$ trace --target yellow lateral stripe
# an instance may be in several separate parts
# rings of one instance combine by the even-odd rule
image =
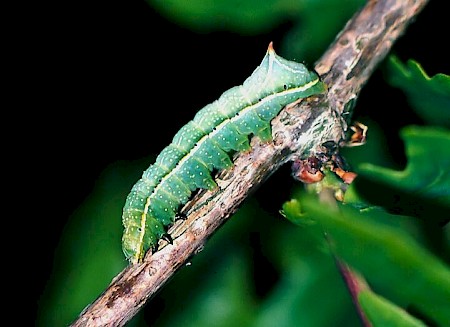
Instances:
[[[144,210],[141,216],[141,230],[139,236],[139,243],[138,243],[140,246],[138,250],[137,252],[136,250],[136,256],[135,258],[137,263],[141,258],[142,255],[143,257],[143,239],[146,231],[145,227],[146,223],[146,218],[150,202],[150,197],[148,197],[145,205]]]
[[[221,123],[209,134],[205,134],[197,143],[177,164],[169,173],[162,178],[160,183],[154,187],[152,194],[149,195],[146,202],[144,211],[147,211],[150,204],[148,200],[154,196],[158,191],[162,183],[176,172],[182,165],[185,161],[192,157],[193,154],[208,137],[211,137],[220,132],[223,127],[228,124],[239,118],[239,115],[236,115],[231,118],[227,118]],[[268,101],[279,96],[306,90],[311,87],[315,85],[319,82],[318,78],[304,85],[291,89],[269,95],[260,101],[250,106],[246,107],[239,112],[240,115],[261,105]]]
[[[141,227],[143,222],[145,227],[145,220],[144,215],[146,215],[151,201],[150,201],[157,193],[163,182],[177,172],[184,162],[191,158],[200,146],[206,139],[211,137],[220,132],[222,128],[229,123],[231,123],[235,120],[241,117],[237,114],[231,118],[227,118],[221,123],[210,133],[203,136],[196,144],[177,164],[170,172],[163,177],[158,185],[154,188],[152,193],[148,197],[144,208],[144,212],[142,216],[141,223]],[[246,107],[242,109],[239,113],[240,115],[261,105],[279,96],[304,91],[318,83],[320,81],[318,78],[306,84],[293,89],[285,90],[281,92],[272,94],[264,98],[260,101],[252,105]],[[143,236],[142,234],[141,241],[142,243]]]

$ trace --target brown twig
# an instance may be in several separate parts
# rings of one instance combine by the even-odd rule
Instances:
[[[347,130],[347,124],[351,118],[351,109],[361,89],[380,61],[384,59],[395,41],[404,31],[408,24],[421,10],[427,2],[426,0],[381,0],[367,2],[366,6],[351,19],[327,51],[317,63],[315,68],[329,87],[328,94],[287,106],[273,122],[274,143],[260,144],[256,138],[252,140],[252,151],[238,156],[233,169],[219,176],[220,190],[214,193],[205,192],[196,196],[185,210],[189,220],[175,226],[171,232],[174,238],[173,245],[165,246],[152,255],[147,255],[143,263],[130,266],[123,270],[97,299],[85,309],[71,326],[122,326],[134,316],[141,308],[168,280],[173,274],[201,249],[207,240],[238,208],[245,198],[282,165],[296,157],[307,157],[320,150],[321,144],[326,141],[341,142]]]
[[[364,277],[356,271],[350,267],[344,262],[336,258],[337,265],[346,284],[351,296],[357,312],[361,320],[364,327],[371,327],[372,325],[361,307],[358,300],[358,296],[360,292],[370,289]]]

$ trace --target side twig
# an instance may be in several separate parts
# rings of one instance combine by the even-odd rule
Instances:
[[[428,0],[369,0],[364,8],[354,15],[327,51],[317,63],[315,68],[329,87],[328,94],[287,106],[273,122],[274,143],[260,144],[256,138],[252,140],[252,152],[238,155],[233,169],[219,176],[220,190],[215,193],[205,192],[196,196],[184,210],[188,219],[181,224],[176,224],[170,232],[174,239],[173,245],[161,244],[161,250],[146,257],[143,263],[127,267],[116,277],[105,291],[89,306],[85,309],[71,326],[122,326],[134,316],[146,302],[150,298],[164,285],[172,275],[200,250],[211,235],[218,228],[236,211],[244,199],[281,166],[296,157],[308,157],[319,151],[325,141],[340,143],[345,136],[347,125],[351,118],[351,111],[361,89],[373,72],[379,62],[383,60],[393,44],[405,30],[407,26],[426,4]]]

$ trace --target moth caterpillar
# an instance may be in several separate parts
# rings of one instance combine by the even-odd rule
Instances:
[[[217,185],[212,175],[212,171],[230,168],[233,164],[230,157],[231,153],[250,150],[249,136],[258,136],[263,142],[272,140],[271,121],[281,110],[286,105],[299,99],[323,92],[327,89],[316,73],[307,69],[303,64],[287,60],[277,55],[274,50],[271,42],[261,63],[243,83],[224,92],[217,100],[201,109],[192,120],[182,127],[174,137],[171,144],[164,148],[157,157],[155,163],[145,170],[128,195],[123,210],[122,220],[124,228],[122,240],[122,249],[127,259],[133,264],[141,261],[148,250],[155,250],[159,239],[167,235],[168,226],[173,225],[178,209],[189,200],[192,193],[198,189],[214,189]]]

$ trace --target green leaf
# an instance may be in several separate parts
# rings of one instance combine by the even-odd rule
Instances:
[[[371,323],[373,327],[426,327],[424,323],[410,315],[406,311],[380,296],[369,290],[363,290],[358,295],[358,300],[366,316]]]
[[[430,124],[450,128],[450,76],[443,74],[437,74],[430,78],[423,69],[420,64],[413,60],[408,60],[405,66],[396,56],[390,56],[387,63],[386,72],[388,82],[393,86],[401,89],[407,97],[409,103],[419,116],[425,121]]]
[[[279,280],[271,293],[260,306],[259,314],[256,318],[255,327],[269,327],[274,326],[281,327],[300,326],[304,327],[335,326],[359,326],[357,316],[352,304],[349,294],[336,268],[333,258],[328,254],[317,252],[313,255],[305,256],[310,250],[305,247],[296,246],[297,253],[290,251],[289,263],[284,266]],[[297,231],[298,236],[303,235]],[[294,238],[290,238],[291,243]],[[295,246],[294,242],[291,247]]]
[[[419,199],[423,199],[430,200],[437,205],[441,205],[447,208],[450,206],[450,132],[445,129],[432,128],[428,127],[408,126],[401,131],[401,136],[405,142],[405,146],[407,159],[407,164],[404,170],[398,171],[373,165],[369,163],[359,165],[357,170],[358,174],[367,178],[412,195]]]
[[[242,1],[240,0],[192,0],[188,1],[182,0],[146,0],[149,4],[171,20],[190,29],[198,32],[225,31],[232,31],[244,34],[255,34],[270,30],[285,20],[289,17],[298,17],[302,7],[302,1],[279,0],[269,0],[265,1],[251,0]]]
[[[121,237],[123,229],[121,222],[121,216],[124,200],[134,179],[138,176],[129,173],[129,164],[117,163],[107,168],[99,178],[94,189],[84,202],[73,214],[65,227],[64,232],[55,253],[54,268],[39,304],[38,321],[37,326],[68,326],[88,304],[94,301],[109,284],[115,275],[121,271],[128,263],[121,250]],[[143,161],[138,165],[141,167],[148,164]],[[140,167],[137,171],[142,171]]]
[[[432,321],[436,322],[443,326],[447,325],[450,320],[450,311],[448,307],[450,299],[450,269],[445,263],[427,250],[401,229],[379,222],[379,220],[388,220],[381,211],[361,211],[348,205],[340,206],[338,211],[332,209],[314,199],[306,198],[302,202],[306,212],[321,223],[330,238],[337,255],[355,269],[361,272],[372,286],[391,296],[394,302],[404,307],[409,306],[416,309]]]
[[[205,271],[198,272],[204,276],[195,288],[195,292],[189,296],[183,295],[185,299],[182,310],[175,310],[176,314],[172,314],[164,325],[166,326],[207,327],[212,325],[220,327],[233,326],[248,326],[252,324],[254,319],[256,299],[254,293],[252,279],[249,267],[250,260],[241,249],[237,251],[233,251],[221,258],[221,262],[214,266],[214,272],[209,274]]]
[[[202,252],[193,258],[192,265],[180,271],[176,278],[162,290],[162,295],[173,309],[164,314],[165,318],[160,321],[164,326],[210,326],[212,320],[215,326],[252,326],[256,327],[273,326],[275,321],[278,327],[298,325],[303,327],[338,326],[359,326],[357,316],[354,311],[350,297],[329,253],[316,248],[310,238],[282,220],[265,214],[251,201],[243,209],[212,237]],[[261,248],[250,250],[243,244],[250,234],[261,239]],[[270,290],[263,294],[257,291],[257,280]],[[258,250],[267,258],[265,265],[258,264]],[[231,226],[237,223],[245,228],[240,232]],[[179,294],[191,294],[188,301]],[[161,312],[155,310],[154,315],[161,316]],[[276,270],[277,279],[273,278],[273,270]]]
[[[326,49],[346,23],[358,9],[362,7],[366,2],[361,0],[349,0],[344,2],[340,0],[324,0],[320,1],[308,0],[303,2],[301,10],[299,14],[294,21],[292,29],[287,32],[284,38],[280,52],[286,56],[294,59],[299,58],[311,63],[318,58]]]
[[[284,24],[293,24],[293,28],[287,35],[280,48],[280,52],[293,59],[311,62],[319,56],[358,8],[366,3],[362,0],[347,0],[344,5],[341,0],[301,0],[297,1],[285,0],[267,0],[263,1],[255,0],[168,0],[146,0],[147,3],[168,19],[195,32],[206,33],[217,31],[229,31],[243,35],[252,35],[266,33]]]

